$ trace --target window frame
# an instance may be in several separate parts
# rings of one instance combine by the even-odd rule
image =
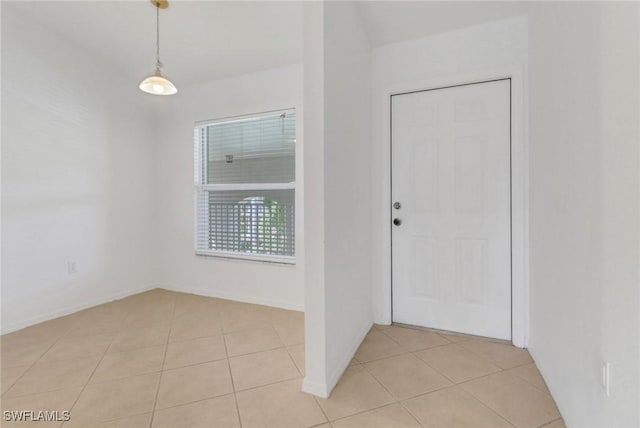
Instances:
[[[256,113],[195,122],[193,126],[194,158],[194,251],[197,256],[204,256],[223,259],[241,260],[288,265],[296,265],[296,255],[291,256],[263,254],[218,250],[204,250],[198,247],[199,196],[202,192],[221,191],[274,190],[294,190],[294,213],[297,199],[296,185],[297,179],[297,167],[294,171],[295,180],[288,183],[243,183],[221,184],[206,184],[206,178],[208,174],[208,164],[205,160],[207,156],[206,151],[207,149],[201,134],[209,125],[239,121],[255,118],[275,116],[284,113],[297,113],[295,108],[283,109]],[[297,240],[297,219],[293,223],[294,238],[294,245]],[[208,212],[204,212],[205,217],[209,218]],[[296,158],[298,157],[297,150],[294,149]],[[298,132],[296,118],[296,137]],[[298,253],[296,247],[294,253]]]

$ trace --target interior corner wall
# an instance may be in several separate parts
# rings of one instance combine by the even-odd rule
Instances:
[[[356,2],[324,2],[324,177],[325,287],[327,358],[327,384],[329,392],[336,385],[372,324],[371,291],[371,258],[372,250],[371,227],[371,130],[371,49],[356,7]]]
[[[3,333],[147,289],[151,286],[152,233],[151,218],[152,159],[154,155],[149,129],[153,129],[154,117],[147,98],[142,97],[135,83],[125,78],[93,53],[84,51],[12,10],[10,3],[2,3],[2,327]],[[68,262],[74,262],[77,272],[68,274]]]
[[[637,3],[608,2],[560,3],[533,3],[530,8],[530,51],[531,291],[531,325],[529,349],[547,383],[568,426],[640,426],[639,313],[639,143],[639,15]],[[602,362],[611,363],[611,395],[607,396],[601,382]]]
[[[374,322],[382,324],[391,324],[391,223],[389,218],[391,173],[390,168],[389,115],[389,97],[391,93],[423,89],[482,80],[488,76],[499,77],[516,69],[521,70],[522,86],[526,86],[528,63],[527,16],[519,16],[418,39],[389,44],[374,48],[372,60],[373,79],[372,84],[372,187],[374,191],[371,201],[373,247],[372,277]],[[518,112],[524,118],[526,112]],[[520,90],[527,94],[524,87]]]
[[[178,95],[158,100],[156,139],[154,145],[156,154],[155,179],[152,187],[155,227],[158,232],[156,240],[157,258],[154,267],[154,283],[160,287],[173,290],[298,310],[304,309],[304,207],[301,203],[304,199],[303,141],[302,70],[301,65],[292,65],[180,88]],[[296,226],[296,265],[288,265],[195,255],[194,232],[194,166],[193,131],[195,122],[292,108],[296,109]]]

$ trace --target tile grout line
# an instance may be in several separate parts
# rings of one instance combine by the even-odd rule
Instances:
[[[2,395],[2,399],[7,399],[16,398],[57,391],[68,388],[74,387],[74,386],[63,387],[45,391],[38,391],[21,395],[14,397],[5,397],[5,394],[9,393],[12,388],[35,366],[42,361],[43,357],[57,344],[62,340],[75,339],[92,336],[113,334],[113,337],[105,349],[101,358],[86,382],[84,384],[81,393],[88,384],[95,371],[108,351],[111,345],[117,336],[122,330],[122,328],[108,332],[98,332],[73,336],[68,336],[78,324],[80,320],[76,320],[73,324],[54,340],[51,344],[33,363],[22,366],[13,366],[16,367],[22,367],[26,366],[27,368],[11,385]],[[86,311],[116,302],[119,302],[144,293],[129,296],[84,309],[75,313],[67,315],[61,318],[68,317],[72,317],[82,312]],[[81,357],[65,358],[57,360],[52,360],[49,362],[67,361],[79,358],[89,358],[94,355],[90,355],[85,357]],[[55,318],[34,325],[34,326],[57,320],[60,318]],[[127,317],[132,311],[132,309],[128,309],[122,319]],[[2,336],[0,336],[0,341],[2,340]],[[14,367],[5,367],[9,369]],[[75,387],[81,386],[77,384]]]
[[[452,383],[452,384],[427,392],[418,394],[414,396],[409,397],[402,399],[397,399],[396,403],[400,405],[422,426],[421,422],[417,418],[404,404],[404,402],[435,393],[449,388],[460,387],[460,384]],[[514,426],[513,424],[495,410],[490,407],[483,402],[478,398],[473,395],[462,388],[463,392],[467,394],[477,401],[493,413],[494,413],[511,425]],[[483,376],[480,378],[489,376],[499,372],[495,372],[488,375]],[[381,406],[370,410],[378,409],[385,406]],[[465,383],[476,379],[471,379],[462,383]],[[390,391],[389,392],[394,399],[396,398]],[[370,375],[377,380],[373,374]]]
[[[248,330],[265,328],[270,327],[277,331],[273,325],[271,319],[267,319],[269,320],[262,320],[264,321],[268,321],[270,325],[266,326],[263,324],[258,324],[246,327],[241,328],[236,330],[236,329],[229,331],[225,331],[224,327],[221,330],[223,335],[229,335],[243,332]]]
[[[28,367],[11,385],[1,396],[4,399],[6,399],[5,394],[9,393],[12,388],[45,356],[59,341],[63,339],[68,332],[72,330],[73,327],[69,327],[69,329],[65,331],[65,333],[61,335],[56,339],[52,343],[33,363],[26,366]],[[3,337],[0,335],[0,344]],[[75,314],[70,314],[66,316],[71,316]],[[19,365],[14,367],[20,367]],[[0,366],[0,372],[2,369]],[[11,367],[5,367],[8,368],[13,368]],[[32,395],[31,393],[27,395]],[[44,323],[49,321],[45,321]]]
[[[436,347],[420,350],[415,352],[411,352],[414,356],[438,373],[446,378],[451,381],[453,385],[458,385],[478,379],[479,379],[495,374],[508,370],[509,369],[504,369],[496,364],[495,362],[466,348],[463,348],[476,356],[498,368],[499,370],[475,377],[458,382],[452,379],[443,372],[434,367],[426,361],[419,357],[416,353],[431,349],[435,349],[441,346],[436,346]],[[451,343],[451,345],[458,345],[455,343]]]
[[[297,378],[292,378],[281,380],[280,380],[266,384],[255,386],[237,391],[237,393],[242,393],[266,387],[293,381],[294,380],[298,380],[302,379],[299,377],[295,377]]]
[[[407,328],[407,329],[411,330],[427,332],[435,334],[447,342],[440,344],[424,348],[418,349],[414,351],[407,348],[398,341],[391,336],[384,332],[391,329],[389,328],[382,330],[375,330],[374,332],[378,331],[398,345],[402,349],[406,351],[405,353],[414,353],[419,352],[430,349],[453,345],[457,344],[457,342],[453,342],[439,334],[434,332],[417,329],[413,329]],[[372,360],[365,362],[368,363],[385,359],[404,354],[404,353],[400,353],[402,354],[393,355]],[[405,326],[400,328],[406,328]],[[372,332],[370,331],[368,334]]]
[[[414,355],[414,351],[409,351],[404,353],[370,361],[361,364],[364,370],[372,376],[390,395],[399,404],[415,419],[417,419],[403,404],[403,402],[421,396],[442,390],[446,388],[457,386],[472,381],[486,377],[509,370],[510,369],[505,369],[495,364],[494,365],[500,369],[499,371],[490,373],[480,377],[467,380],[463,382],[457,383],[450,379],[444,374],[434,368],[425,361]],[[366,365],[373,362],[392,358],[410,354],[425,364],[437,373],[452,382],[452,385],[441,388],[401,400],[397,399],[368,369]],[[495,410],[490,407],[479,399],[462,388],[461,389],[468,394],[489,410],[497,415],[511,425],[514,425]],[[450,342],[447,338],[442,338],[448,341],[448,343],[416,351],[415,352],[420,352],[427,349],[431,349],[452,344],[457,344],[457,342]],[[402,349],[407,349],[391,337],[383,332],[385,330],[378,330],[394,342],[398,344]],[[489,360],[487,358],[463,346],[464,349],[469,351],[485,360]],[[367,410],[368,411],[374,410],[385,406],[380,406],[375,408]],[[523,364],[524,366],[531,363]],[[418,421],[421,426],[422,424]],[[490,359],[489,361],[493,363]]]
[[[328,424],[330,428],[334,426],[329,422],[327,421],[322,423],[313,425],[306,428],[317,428],[321,427],[326,424]]]
[[[35,362],[30,365],[28,365],[26,370],[20,375],[2,395],[2,399],[5,400],[8,398],[10,399],[12,397],[6,397],[6,394],[10,392],[13,387],[36,365],[40,360],[57,342],[56,340],[55,342],[51,344],[51,345],[41,356],[37,358]],[[10,367],[5,367],[8,368],[12,368]],[[27,395],[31,395],[33,394],[29,394]]]
[[[374,379],[389,395],[391,397],[394,399],[394,402],[399,402],[400,400],[394,396],[388,388],[367,368],[366,363],[362,363],[364,364],[361,364],[362,369]],[[375,407],[378,408],[383,407],[388,404],[391,404],[389,403],[386,404],[381,406]]]
[[[329,422],[336,422],[340,421],[356,416],[362,415],[368,413],[388,407],[396,404],[401,406],[405,410],[406,410],[419,426],[424,427],[420,421],[410,412],[403,406],[401,401],[396,401],[379,406],[365,410],[364,410],[335,419]]]
[[[389,339],[393,342],[397,344],[401,349],[409,350],[404,347],[404,346],[388,334],[384,332],[386,331],[384,330],[389,330],[391,329],[387,329],[383,330],[378,330],[381,334]],[[371,329],[368,334],[367,332],[367,336],[371,333]]]
[[[564,424],[564,420],[561,415],[561,417],[558,418],[544,423],[542,425],[538,425],[537,428],[543,428],[552,424],[553,423],[560,421]]]
[[[502,369],[501,367],[501,371],[496,372],[492,373],[462,382],[456,385],[460,387],[464,392],[475,399],[482,404],[482,405],[490,410],[515,427],[516,423],[512,422],[487,403],[484,402],[481,398],[477,397],[473,394],[460,386],[462,385],[468,383],[494,375],[501,373],[505,373],[512,369]],[[537,391],[542,392],[525,379],[523,379],[516,375],[512,374],[515,377],[524,381],[533,388]],[[554,405],[559,414],[559,410],[551,394],[546,393],[553,401]],[[545,422],[541,427],[556,420],[555,418],[554,420]],[[523,366],[517,366],[513,368],[522,367]],[[562,419],[561,415],[558,419]]]
[[[328,416],[320,404],[319,398],[312,394],[308,394],[312,396],[314,401],[320,410],[326,421],[321,423],[313,426],[319,426],[323,425],[327,423],[331,426],[333,426]],[[289,346],[297,346],[301,344],[288,345],[285,344],[284,348],[287,352],[291,361],[303,380],[304,382],[304,374],[300,368],[291,354],[289,350]],[[281,343],[285,343],[277,329],[273,324],[273,319],[271,325],[280,339]],[[281,382],[286,382],[285,380]],[[270,385],[274,385],[274,383]]]
[[[457,383],[452,379],[444,373],[439,370],[438,370],[427,362],[422,359],[417,355],[415,353],[411,352],[411,356],[412,355],[420,361],[424,363],[427,367],[431,368],[432,370],[452,383],[452,385],[457,385]],[[420,352],[422,351],[417,351]]]
[[[516,423],[513,423],[495,409],[490,406],[479,398],[462,387],[461,385],[475,381],[481,379],[487,378],[493,375],[500,373],[506,372],[507,369],[504,369],[496,364],[497,367],[501,370],[496,372],[491,373],[461,382],[454,385],[460,388],[463,392],[474,399],[483,406],[503,420],[514,427],[516,427]],[[468,350],[472,352],[474,351]]]
[[[450,342],[450,343],[427,348],[414,351],[410,351],[414,354],[425,351],[433,349],[440,348],[447,346],[454,346],[462,349],[471,353],[475,356],[497,367],[501,370],[506,370],[501,367],[493,360],[487,357],[477,353],[465,347],[460,345],[459,342]]]
[[[452,343],[457,343],[465,341],[474,340],[479,340],[488,342],[512,345],[508,340],[491,338],[492,337],[481,336],[458,332],[437,329],[406,324],[398,323],[393,323],[386,328],[380,330],[387,330],[392,327],[402,328],[412,330],[433,333],[437,334],[441,336],[446,334],[447,335],[453,336],[461,338],[461,340]]]
[[[7,401],[6,400],[5,394],[9,393],[14,386],[41,360],[43,356],[47,354],[62,338],[64,334],[57,339],[48,347],[44,353],[43,353],[30,365],[28,367],[11,385],[6,391],[2,394],[3,400]],[[69,413],[79,397],[79,394],[78,396],[72,405],[69,409]],[[65,421],[63,421],[57,426],[61,428]],[[30,395],[38,394],[38,392],[35,393]],[[81,395],[84,386],[80,393]],[[49,390],[44,392],[50,392]],[[0,367],[0,371],[2,370]]]
[[[180,407],[188,406],[206,401],[212,400],[233,395],[233,391],[228,393],[222,394],[203,398],[192,401],[182,402],[178,404],[174,404],[157,410],[159,412]],[[144,414],[151,414],[154,412],[150,412],[146,412],[138,413],[137,414],[124,417],[119,417],[115,419],[111,419],[107,421],[100,421],[103,422],[107,422],[111,421],[118,420],[130,417],[137,416]]]
[[[516,423],[513,423],[495,409],[491,407],[486,403],[479,398],[467,391],[463,388],[461,388],[463,392],[473,398],[483,406],[503,420],[514,427],[516,427]]]
[[[93,371],[82,388],[78,396],[69,410],[71,415],[73,409],[79,400],[81,395],[89,384],[92,377],[104,358],[106,356],[111,345],[118,335],[121,330],[115,332],[114,337],[106,348],[101,358],[98,362]],[[124,316],[124,318],[128,317],[133,311],[131,308]],[[62,427],[65,423],[63,421],[60,427]],[[150,373],[139,374],[142,375],[146,375]],[[130,415],[131,416],[136,416],[140,414]],[[131,376],[127,378],[135,377],[136,376]],[[99,421],[102,422],[109,422],[107,421]],[[97,334],[103,334],[102,332]],[[135,349],[141,349],[140,347]],[[123,419],[122,417],[117,419]],[[75,336],[78,337],[83,337],[81,336]],[[147,414],[145,413],[139,413],[142,414]],[[115,380],[120,380],[119,378]],[[95,384],[100,384],[99,382]]]
[[[250,355],[253,355],[264,352],[279,350],[286,348],[288,347],[286,346],[279,346],[281,347],[271,348],[266,349],[259,351],[254,351],[246,353],[235,355],[229,356],[226,358],[233,358],[242,357]]]
[[[416,416],[411,413],[403,404],[402,402],[416,397],[410,397],[404,400],[396,398],[382,383],[368,368],[367,364],[378,361],[389,359],[403,355],[412,355],[420,361],[425,363],[429,367],[437,373],[443,376],[448,380],[452,381],[447,377],[415,355],[413,351],[410,351],[392,337],[385,333],[384,331],[390,329],[384,329],[380,330],[374,330],[380,332],[407,352],[366,362],[360,364],[365,371],[395,400],[394,402],[398,404],[409,413],[410,416],[421,426],[423,426]],[[416,351],[419,352],[426,349],[430,349],[442,346],[446,346],[454,343],[434,332],[446,342],[446,343],[429,348],[427,348]],[[429,392],[422,395],[437,391],[447,387],[443,387]],[[366,411],[370,411],[384,407],[384,405]],[[392,404],[390,403],[386,405]]]
[[[319,401],[319,397],[316,396],[312,394],[308,394],[311,395],[313,398],[315,403],[318,407],[325,418],[326,420],[327,421],[320,424],[317,425],[322,425],[326,423],[329,423],[332,427],[331,421]]]
[[[28,367],[23,374],[19,376],[17,380],[13,382],[7,391],[2,395],[3,399],[9,399],[29,396],[38,394],[47,393],[58,391],[64,389],[74,387],[72,386],[62,387],[44,391],[38,391],[20,395],[13,397],[4,397],[17,382],[31,370],[31,368],[39,363],[42,359],[49,351],[52,348],[60,341],[64,339],[71,338],[82,337],[84,336],[73,336],[69,337],[65,336],[61,336],[61,337],[55,340],[52,344],[35,362],[30,365],[10,367],[5,368]],[[74,360],[80,358],[90,358],[95,355],[90,355],[83,357],[79,357],[65,358],[56,360],[52,360],[49,362],[56,362]],[[106,353],[108,349],[110,345],[107,345],[105,352]],[[102,334],[108,334],[106,333],[99,333],[95,335]],[[89,378],[90,379],[93,374],[92,372]],[[112,342],[115,338],[115,335],[112,340]],[[98,363],[102,361],[100,360]]]
[[[230,359],[228,351],[227,341],[225,336],[223,333],[223,341],[225,348],[225,352],[227,356],[226,360],[228,369],[230,375],[233,393],[236,410],[238,420],[240,428],[242,428],[242,420],[239,407],[238,401],[235,384],[233,377],[233,373],[231,369],[230,363]]]
[[[406,352],[412,354],[422,361],[438,373],[444,376],[456,385],[483,378],[495,374],[526,366],[526,365],[535,364],[533,361],[521,364],[508,368],[504,368],[498,364],[498,362],[475,351],[463,345],[462,342],[467,342],[475,340],[492,343],[501,344],[505,344],[500,342],[492,342],[481,338],[479,339],[470,339],[459,342],[451,342],[413,351],[408,351]],[[430,365],[416,354],[423,351],[439,348],[453,345],[461,347],[466,351],[483,360],[490,363],[500,370],[493,372],[457,383],[451,379],[445,374]],[[372,360],[361,364],[366,364],[405,355],[407,353],[394,355]],[[532,383],[517,375],[514,376],[520,378],[535,387]],[[413,330],[432,332],[428,330],[415,329]],[[550,395],[547,391],[542,391],[549,395]],[[394,339],[387,335],[392,340]],[[393,340],[401,346],[398,342]],[[536,387],[539,391],[541,389]]]
[[[475,341],[474,339],[462,342],[459,342],[459,346],[463,347],[466,350],[477,356],[481,357],[490,362],[498,367],[502,370],[508,370],[530,364],[535,364],[530,354],[526,348],[517,348],[515,349],[520,349],[526,352],[532,360],[525,363],[506,368],[503,368],[497,361],[478,352],[472,349],[465,345],[465,343]],[[485,342],[497,344],[502,345],[506,345],[506,344],[496,342],[492,342],[480,340],[481,342]],[[513,345],[507,345],[514,347]]]
[[[110,419],[97,422],[100,424],[103,424],[122,420],[135,417],[149,414],[149,415],[153,414],[149,412],[140,412],[142,413],[137,413],[127,416],[122,417],[118,417],[114,419]],[[86,428],[88,427],[84,427],[82,428]]]
[[[522,380],[523,380],[535,388],[539,391],[549,396],[554,400],[554,404],[555,404],[555,400],[551,394],[546,383],[543,378],[542,378],[546,388],[547,389],[543,389],[529,380],[515,373],[510,373],[512,374]],[[531,364],[527,364],[513,367],[508,369],[504,369],[503,371],[507,372],[511,372],[512,370],[523,367],[527,365],[533,364],[535,369],[538,370],[534,363],[529,363]]]
[[[403,347],[403,352],[396,354],[389,355],[382,357],[369,360],[365,361],[357,360],[354,356],[354,360],[359,364],[368,364],[389,359],[400,356],[409,354],[413,354],[427,350],[432,349],[439,348],[450,344],[445,344],[443,345],[436,345],[432,347],[422,349],[415,351],[411,351]]]
[[[91,374],[87,379],[85,383],[82,387],[80,392],[69,409],[69,414],[71,417],[72,412],[83,393],[89,384],[90,380],[94,375],[107,353],[111,345],[115,340],[119,333],[119,332],[114,334],[112,339],[109,344],[105,349],[101,357],[94,368]],[[124,317],[125,319],[133,310],[129,310]],[[63,422],[60,426],[62,427],[66,422]]]
[[[183,343],[186,342],[198,340],[207,339],[220,336],[224,336],[224,333],[220,332],[219,334],[215,334],[185,339],[174,340],[174,341],[169,340],[169,344]]]
[[[293,357],[288,347],[286,345],[284,349],[285,349],[291,361],[298,371],[301,377],[304,378],[305,376],[305,375],[300,368]]]
[[[463,393],[467,394],[481,405],[486,408],[492,413],[496,414],[499,418],[505,421],[514,428],[516,425],[512,423],[494,409],[490,407],[472,394],[461,388],[459,384],[454,384],[431,391],[413,396],[399,401],[398,403],[417,420],[417,419],[410,410],[404,403],[410,400],[425,396],[442,391],[446,389],[455,388],[457,387],[461,389]]]
[[[396,398],[394,394],[392,394],[390,390],[384,385],[383,385],[381,381],[377,379],[375,375],[369,371],[366,365],[362,364],[363,368],[386,392],[396,401],[393,402],[398,404],[409,413],[409,414],[420,426],[424,427],[424,426],[413,413],[410,412],[403,404],[401,399]],[[394,403],[388,403],[388,404],[381,406],[368,410],[370,411],[384,407]],[[434,390],[429,392],[435,392]]]
[[[494,375],[505,372],[507,372],[512,369],[513,368],[503,369],[502,367],[495,365],[501,370],[486,374],[470,379],[457,383],[457,385],[461,385],[467,383],[481,379]],[[525,380],[514,374],[512,375],[524,381],[529,385],[533,386],[531,383]],[[521,366],[516,366],[512,368],[523,367]],[[539,389],[534,387],[537,390],[541,392]],[[547,393],[547,395],[551,395],[549,394]]]
[[[420,426],[424,427],[424,425],[422,423],[404,403],[404,402],[408,400],[402,400],[404,401],[399,401],[398,403]],[[431,392],[435,392],[437,391],[433,391]]]
[[[207,364],[224,360],[227,357],[217,359],[204,361],[200,362],[177,367],[172,367],[167,369],[161,368],[158,370],[147,371],[125,376],[121,377],[113,378],[92,383],[95,385],[103,384],[109,382],[137,377],[140,376],[153,374],[193,367],[203,364]],[[133,352],[145,349],[153,348],[162,346],[164,345],[153,345],[139,348],[135,348],[127,351],[120,351],[117,353],[124,352]],[[115,353],[107,353],[110,355],[117,354]]]
[[[403,329],[407,330],[420,332],[434,334],[445,340],[449,343],[456,343],[443,336],[444,333],[432,330],[414,327],[410,327],[402,325],[392,325],[388,328],[376,330],[370,330],[370,332],[380,332],[391,339],[396,343],[401,344],[391,336],[391,335],[385,332],[395,329],[394,328],[398,329]]]
[[[149,423],[149,428],[151,428],[153,424],[156,410],[157,402],[162,381],[162,376],[164,372],[164,366],[166,361],[166,357],[169,345],[169,341],[171,336],[171,332],[172,332],[177,299],[178,296],[176,295],[173,300],[173,305],[171,313],[171,319],[169,331],[167,336],[167,340],[165,344],[165,350],[162,363],[161,370],[159,378],[153,405],[152,409],[151,416]]]
[[[285,349],[290,361],[296,369],[300,375],[303,380],[305,376],[293,357],[288,347],[280,334],[273,324],[273,322],[272,321],[272,326],[276,332],[281,341],[284,345],[284,349]],[[324,414],[324,412],[319,404],[316,399],[316,403],[320,408],[321,410]],[[295,345],[290,345],[293,346],[297,346]],[[279,348],[277,349],[281,349],[283,348]],[[286,380],[290,380],[292,379],[288,379]]]

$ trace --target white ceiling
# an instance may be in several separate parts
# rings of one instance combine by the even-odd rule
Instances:
[[[161,11],[161,55],[166,73],[180,88],[191,84],[302,62],[302,1],[205,1],[171,0],[169,9]],[[20,1],[2,1],[3,9],[10,8],[86,50],[97,51],[110,63],[132,78],[141,80],[154,70],[155,58],[155,9],[148,0],[110,1]],[[523,13],[526,2],[442,1],[391,1],[358,1],[357,6],[372,46],[417,38]]]
[[[228,1],[202,1],[170,0],[170,8],[160,11],[161,58],[167,75],[180,87],[191,84],[301,62],[302,54],[301,20],[302,6],[300,2]],[[153,71],[155,63],[156,12],[154,6],[147,0],[129,1],[3,1],[2,8],[11,8],[88,51],[100,51],[107,61],[133,78],[141,80]]]
[[[523,1],[390,1],[362,1],[357,3],[361,17],[372,48],[385,44],[424,37],[465,27],[518,15],[526,11],[527,3]]]

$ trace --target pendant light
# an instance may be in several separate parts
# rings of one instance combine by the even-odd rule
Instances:
[[[167,0],[151,0],[151,2],[156,8],[157,17],[156,22],[156,66],[154,74],[146,78],[140,83],[139,88],[144,92],[155,95],[172,95],[178,92],[173,83],[163,76],[161,70],[163,65],[160,60],[160,43],[159,20],[160,9],[166,9],[169,5]]]

